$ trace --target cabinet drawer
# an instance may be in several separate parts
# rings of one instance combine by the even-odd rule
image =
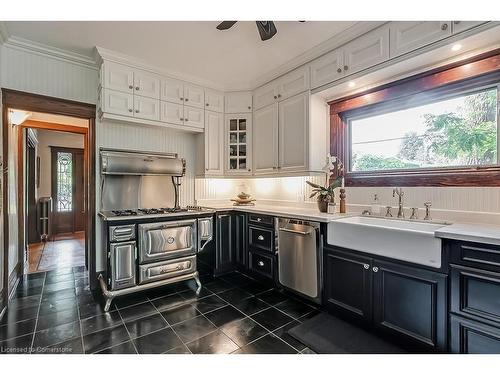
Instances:
[[[273,278],[274,262],[274,258],[270,255],[266,255],[251,251],[249,251],[249,269],[267,277]]]
[[[452,266],[451,273],[451,310],[452,312],[470,317],[483,319],[496,324],[500,326],[500,273],[482,271],[461,267]]]
[[[143,284],[170,278],[194,272],[196,271],[196,256],[193,256],[184,258],[176,259],[167,261],[149,264],[141,265],[139,267],[139,284]]]
[[[465,319],[452,315],[450,316],[450,326],[451,330],[450,339],[450,351],[453,353],[468,354],[500,354],[500,329]]]
[[[249,246],[258,250],[267,251],[272,252],[273,248],[273,239],[274,233],[272,230],[249,226],[248,233],[249,231]]]
[[[449,244],[450,259],[452,263],[456,263],[474,267],[496,271],[500,271],[500,246],[476,243],[470,242],[450,241]]]
[[[250,214],[249,213],[248,218],[249,223],[252,223],[263,226],[274,226],[274,221],[272,216],[263,215],[255,214]]]

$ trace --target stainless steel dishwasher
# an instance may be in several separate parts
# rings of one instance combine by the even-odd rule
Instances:
[[[293,291],[297,292],[303,296],[319,303],[321,300],[321,289],[320,284],[322,266],[321,268],[322,245],[320,227],[320,223],[284,218],[276,218],[277,223],[276,228],[277,234],[276,243],[278,259],[278,279],[280,284],[284,287]]]

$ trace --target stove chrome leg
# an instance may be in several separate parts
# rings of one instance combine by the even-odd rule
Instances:
[[[98,279],[100,284],[101,290],[105,299],[105,304],[104,311],[107,312],[109,311],[110,307],[114,297],[112,293],[108,291],[106,284],[102,275],[100,273]]]
[[[199,274],[198,271],[196,271],[193,276],[197,285],[196,295],[197,294],[198,296],[201,291],[201,286],[202,288],[201,282],[199,278]]]

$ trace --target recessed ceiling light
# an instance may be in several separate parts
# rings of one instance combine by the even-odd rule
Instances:
[[[451,49],[453,50],[451,51],[459,51],[462,47],[462,45],[460,44],[454,44]]]
[[[353,81],[350,81],[348,84],[349,87],[355,87],[356,85],[357,84]]]

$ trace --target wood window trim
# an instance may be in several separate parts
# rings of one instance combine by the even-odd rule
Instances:
[[[384,109],[409,107],[427,101],[440,95],[444,92],[451,94],[468,87],[476,87],[500,82],[500,50],[496,50],[456,63],[452,64],[391,83],[356,95],[333,101],[328,103],[330,107],[330,153],[339,157],[345,166],[349,166],[348,135],[348,124],[345,117],[362,111],[369,112],[375,107]],[[500,164],[499,166],[434,168],[411,170],[399,170],[364,172],[351,172],[346,167],[345,178],[345,186],[427,186],[431,187],[448,186],[500,186]]]

